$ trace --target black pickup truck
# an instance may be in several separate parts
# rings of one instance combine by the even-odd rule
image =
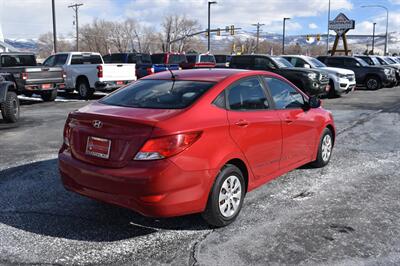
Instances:
[[[364,86],[370,90],[376,90],[383,87],[391,86],[397,82],[395,69],[393,69],[380,66],[371,66],[361,59],[356,57],[346,56],[319,56],[317,59],[324,63],[328,66],[342,68],[351,70],[355,72],[357,86]]]
[[[152,73],[152,62],[150,54],[140,53],[111,53],[113,54],[108,54],[103,56],[104,63],[123,63],[121,64],[129,63],[136,64],[136,73],[137,79],[141,78],[148,75]]]
[[[17,94],[25,94],[26,96],[30,96],[34,93],[40,95],[44,101],[54,101],[57,95],[57,88],[64,83],[63,70],[61,67],[49,67],[39,66],[36,61],[36,56],[32,53],[0,53],[0,73],[8,73],[7,80],[14,83]]]
[[[242,55],[238,56],[232,56],[229,67],[233,68],[270,71],[282,76],[290,81],[305,93],[311,96],[321,96],[326,95],[329,90],[329,78],[327,73],[318,69],[296,68],[288,61],[284,58],[265,55]]]
[[[16,90],[15,83],[11,81],[9,81],[12,77],[12,75],[7,73],[0,73],[0,108],[4,121],[8,123],[14,123],[18,121],[20,114],[20,108]]]

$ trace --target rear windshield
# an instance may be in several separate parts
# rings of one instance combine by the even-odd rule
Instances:
[[[165,55],[163,54],[152,54],[151,56],[151,60],[153,63],[154,64],[164,64],[164,59]]]
[[[186,56],[188,63],[196,63],[196,57],[198,56],[194,55],[188,55]]]
[[[34,66],[38,65],[36,63],[35,56],[33,55],[21,55],[23,54],[18,55],[18,54],[13,55],[9,54],[11,55],[2,55],[1,58],[1,66],[4,67],[26,66]]]
[[[200,62],[210,62],[215,63],[215,59],[213,55],[201,55],[200,60]]]
[[[84,54],[80,54],[76,55],[73,55],[71,59],[71,65],[82,64],[101,64],[103,63],[102,59],[100,55],[88,54],[90,55]]]
[[[216,63],[225,63],[229,62],[230,56],[224,55],[214,55],[214,57],[216,61]]]
[[[112,54],[104,56],[103,59],[105,63],[125,63],[126,58],[126,54],[120,53],[115,53],[117,54]]]
[[[170,56],[169,54],[168,64],[179,64],[185,62],[187,62],[186,56],[182,54],[171,54]]]
[[[139,108],[164,109],[182,109],[187,107],[190,105],[214,85],[216,83],[210,82],[188,81],[156,80],[140,80],[124,88],[117,91],[102,99],[100,102],[106,104],[126,107]]]

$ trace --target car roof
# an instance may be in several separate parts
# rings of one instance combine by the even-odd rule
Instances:
[[[196,69],[186,70],[172,71],[175,76],[176,76],[176,80],[183,80],[202,81],[215,82],[219,82],[231,76],[239,74],[244,74],[248,73],[257,75],[258,74],[268,74],[272,76],[276,76],[276,74],[264,71],[254,71],[239,69],[220,69],[210,68],[208,69]],[[172,80],[170,71],[164,71],[159,73],[147,76],[141,79],[143,80],[160,79],[168,80]]]

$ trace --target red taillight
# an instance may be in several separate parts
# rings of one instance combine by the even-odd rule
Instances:
[[[21,72],[21,77],[23,80],[27,80],[28,78],[28,73],[24,72],[22,74]]]
[[[149,139],[135,156],[134,160],[156,160],[170,157],[179,153],[183,151],[189,147],[200,138],[202,132],[191,132],[189,133],[185,133],[157,138]]]
[[[67,119],[66,123],[65,123],[63,135],[64,139],[64,143],[67,148],[68,149],[70,145],[71,132],[70,123],[70,119]]]
[[[97,66],[97,72],[98,70],[97,74],[98,78],[103,78],[103,67],[100,65]]]
[[[154,68],[148,68],[146,69],[147,71],[148,76],[149,75],[154,74]]]

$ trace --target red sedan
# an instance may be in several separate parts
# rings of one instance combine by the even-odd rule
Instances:
[[[233,221],[239,213],[246,193],[271,180],[300,166],[310,163],[316,167],[322,167],[329,163],[335,136],[335,128],[331,113],[321,108],[319,99],[308,97],[292,84],[280,76],[269,72],[226,69],[201,69],[161,73],[149,76],[120,89],[98,101],[69,114],[64,131],[64,142],[59,153],[59,166],[63,184],[67,189],[91,198],[129,208],[146,216],[159,217],[179,216],[194,213],[201,213],[207,222],[214,226],[225,226]]]

